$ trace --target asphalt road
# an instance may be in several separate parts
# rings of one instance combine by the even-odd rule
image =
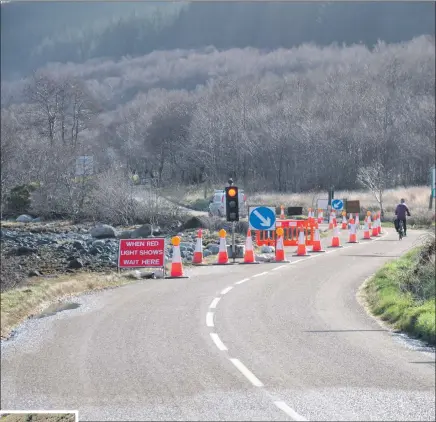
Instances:
[[[60,313],[53,317],[30,321],[23,326],[14,340],[2,345],[1,388],[1,409],[79,409],[79,420],[421,420],[435,420],[435,356],[433,351],[423,352],[403,343],[366,314],[356,297],[356,292],[364,280],[386,261],[398,257],[415,243],[420,233],[409,230],[409,236],[399,243],[393,233],[374,241],[349,246],[309,257],[292,257],[295,247],[288,250],[289,264],[269,264],[201,267],[190,270],[190,279],[148,280],[79,299],[82,307]]]

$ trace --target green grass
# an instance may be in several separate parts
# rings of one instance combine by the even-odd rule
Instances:
[[[422,248],[416,248],[399,259],[388,263],[373,276],[364,287],[365,296],[370,309],[374,314],[392,325],[396,329],[403,331],[412,336],[432,344],[436,344],[435,323],[435,302],[434,291],[427,288],[435,283],[435,273],[434,264],[431,260],[423,264],[417,264]],[[423,287],[422,291],[431,292],[421,296],[407,289],[408,284],[417,284],[415,279],[414,283],[410,282],[416,269],[421,270],[423,265],[426,267],[426,271],[420,273],[422,278],[418,281]]]

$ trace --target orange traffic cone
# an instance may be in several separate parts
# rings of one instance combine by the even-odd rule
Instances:
[[[285,259],[284,244],[283,235],[284,233],[283,228],[280,227],[276,229],[277,240],[276,244],[275,259],[276,262],[283,262]]]
[[[337,226],[337,222],[336,213],[337,212],[333,211],[333,226],[335,227]]]
[[[356,227],[356,230],[358,230],[360,225],[359,216],[359,215],[360,214],[356,213],[355,223]]]
[[[318,226],[315,227],[315,228],[313,244],[312,245],[312,250],[309,252],[324,252],[326,251],[322,249],[320,238],[320,235]]]
[[[370,231],[372,227],[371,217],[371,213],[369,210],[367,213],[367,217],[368,227]]]
[[[368,223],[369,222],[365,221],[364,226],[364,235],[363,239],[366,240],[371,240],[370,232],[369,228]]]
[[[348,225],[346,216],[346,212],[343,212],[342,215],[342,223],[341,228],[344,230],[346,230]]]
[[[336,248],[341,247],[340,243],[339,234],[339,229],[336,225],[336,227],[334,227],[333,235],[331,245],[332,248]]]
[[[381,223],[381,214],[379,211],[378,216],[378,222],[377,224],[378,232],[379,236],[382,232]]]
[[[309,219],[313,218],[312,209],[313,208],[308,208],[308,219]]]
[[[375,215],[373,219],[372,232],[372,237],[378,237],[378,224],[376,216]]]
[[[329,230],[332,230],[334,227],[333,213],[330,213],[329,222]]]
[[[280,219],[285,219],[284,205],[281,205]]]
[[[226,241],[226,232],[223,228],[219,231],[220,241],[219,246],[219,250],[217,264],[227,264],[228,262],[228,257]]]
[[[323,222],[323,213],[322,209],[318,209],[318,220],[317,218],[318,224],[322,224]]]
[[[293,256],[308,256],[308,254],[306,248],[305,235],[304,230],[300,228],[299,231],[298,240],[298,244],[296,254]]]
[[[245,245],[244,262],[242,263],[247,264],[257,264],[259,263],[255,261],[255,256],[253,248],[253,244],[251,235],[251,231],[252,230],[248,229],[247,234]]]
[[[172,237],[173,252],[170,276],[173,278],[179,278],[184,276],[180,249],[180,245],[181,239],[179,236]]]
[[[202,229],[199,229],[197,233],[197,237],[195,250],[194,252],[192,264],[202,264],[203,262],[203,253],[202,234]]]
[[[357,238],[356,229],[356,225],[354,219],[351,219],[350,222],[349,239],[348,243],[358,243]]]

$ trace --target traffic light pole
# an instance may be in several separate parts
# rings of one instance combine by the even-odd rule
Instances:
[[[232,222],[232,253],[233,263],[237,262],[236,261],[236,253],[235,236],[235,222]]]

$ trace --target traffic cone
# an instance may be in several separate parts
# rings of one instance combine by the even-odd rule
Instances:
[[[277,238],[275,254],[275,262],[284,262],[285,260],[284,244],[283,235],[284,233],[283,228],[277,228],[276,231]]]
[[[367,215],[366,222],[367,220],[369,230],[371,230],[372,226],[371,217],[371,212],[369,211],[368,210]]]
[[[381,235],[382,231],[381,224],[381,214],[379,211],[378,218],[378,222],[377,226],[378,230],[378,234]]]
[[[176,236],[172,238],[173,249],[173,253],[171,265],[171,270],[170,275],[172,278],[176,278],[183,277],[184,275],[180,249],[180,245],[181,239],[179,236]]]
[[[217,264],[227,264],[228,262],[228,257],[226,241],[226,232],[223,228],[219,231],[220,241],[219,246],[219,250]]]
[[[199,229],[197,233],[197,237],[195,249],[192,263],[195,264],[202,264],[203,262],[203,253],[202,234],[202,229]]]
[[[312,209],[313,208],[308,208],[308,219],[309,219],[313,218]]]
[[[323,222],[323,213],[322,209],[318,209],[318,220],[317,218],[318,224],[322,224]]]
[[[364,235],[363,240],[371,240],[370,232],[369,228],[368,223],[366,220],[364,223]]]
[[[353,218],[353,214],[351,213],[349,213],[349,218],[347,219],[351,220]]]
[[[324,252],[326,251],[322,249],[320,238],[320,235],[318,226],[315,227],[315,228],[313,244],[312,245],[312,250],[309,252]]]
[[[357,238],[356,229],[356,225],[354,219],[351,219],[350,221],[349,238],[348,243],[358,243]]]
[[[372,228],[372,232],[371,236],[374,237],[378,237],[378,226],[377,222],[378,223],[376,218],[374,215]]]
[[[335,227],[334,226],[333,213],[330,213],[329,221],[329,225],[328,229],[331,230]]]
[[[359,230],[360,225],[359,216],[359,215],[360,214],[356,213],[355,223],[356,227],[356,231]]]
[[[340,243],[339,234],[339,229],[336,225],[336,227],[334,227],[333,235],[331,245],[332,248],[336,248],[341,247]]]
[[[333,211],[333,226],[335,227],[337,226],[337,222],[336,213],[337,212]]]
[[[285,219],[284,205],[281,205],[280,219]]]
[[[248,229],[247,234],[245,245],[244,261],[243,264],[257,264],[259,263],[255,261],[255,256],[253,248],[253,244],[251,235],[251,231],[252,230]]]
[[[344,213],[343,211],[342,218],[342,223],[341,228],[344,230],[346,230],[348,226],[346,215],[345,211]]]
[[[305,236],[304,230],[300,228],[299,231],[298,240],[298,244],[296,254],[293,256],[308,256],[308,255],[306,247]]]

